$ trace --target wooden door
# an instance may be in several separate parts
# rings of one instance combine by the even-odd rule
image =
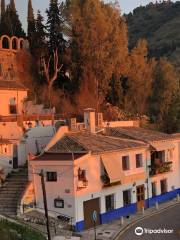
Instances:
[[[93,227],[94,225],[93,219],[92,215],[93,217],[93,213],[95,210],[97,214],[97,218],[96,225],[99,225],[100,223],[100,209],[99,198],[95,198],[97,199],[94,199],[86,201],[83,203],[84,215],[85,229],[88,229]]]
[[[136,187],[137,201],[137,211],[141,211],[143,207],[144,209],[145,205],[145,194],[144,185],[141,185]]]

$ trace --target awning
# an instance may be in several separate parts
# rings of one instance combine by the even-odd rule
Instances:
[[[167,150],[175,148],[174,144],[173,144],[170,142],[155,142],[153,143],[152,141],[151,145],[156,151],[160,151]]]
[[[110,179],[110,183],[114,183],[120,181],[121,175],[121,171],[120,166],[121,168],[120,160],[119,158],[111,156],[101,156],[102,161],[105,168],[107,172]]]

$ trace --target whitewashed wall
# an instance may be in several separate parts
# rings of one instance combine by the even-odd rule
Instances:
[[[12,171],[13,167],[13,156],[7,156],[0,154],[0,168],[1,166],[4,170],[5,176]]]
[[[74,171],[75,179],[75,191],[76,199],[75,203],[76,209],[76,221],[78,222],[84,220],[83,206],[83,202],[95,198],[100,198],[100,212],[101,214],[106,212],[105,207],[105,196],[111,194],[115,194],[115,209],[123,207],[123,199],[122,195],[124,190],[132,189],[132,196],[131,194],[132,203],[136,203],[136,186],[145,184],[146,179],[136,181],[136,185],[133,188],[133,183],[120,185],[104,188],[102,188],[102,183],[100,178],[101,170],[101,161],[99,156],[90,156],[90,155],[75,161],[75,167]],[[146,171],[147,166],[148,152],[144,147],[139,149],[132,149],[127,151],[123,151],[115,153],[110,153],[107,155],[115,157],[119,159],[119,168],[121,172],[122,166],[122,156],[129,155],[130,165],[130,170],[126,171],[127,176],[134,174],[140,174]],[[81,190],[77,191],[77,171],[79,167],[82,169],[86,170],[86,172],[88,183],[88,187]],[[135,155],[141,153],[142,153],[143,157],[143,167],[138,169],[136,167],[136,160]],[[147,199],[147,188],[145,192],[145,196]]]
[[[45,148],[52,138],[54,136],[55,132],[54,126],[38,126],[29,130],[26,134],[26,139],[25,137],[26,145],[26,153],[28,154],[30,153],[36,155],[39,149],[40,152]]]
[[[31,170],[33,174],[32,178],[34,183],[35,189],[35,193],[37,205],[37,209],[42,209],[44,208],[42,191],[41,180],[38,174],[43,168],[43,170],[45,174],[45,182],[47,197],[48,209],[50,214],[54,216],[61,215],[59,214],[67,215],[73,218],[74,220],[75,216],[75,201],[74,196],[73,173],[73,162],[71,161],[55,161],[49,160],[51,161],[31,161],[30,163],[32,167]],[[57,182],[47,182],[46,179],[46,172],[48,171],[53,171],[57,172],[58,176]],[[54,199],[58,198],[59,197],[63,199],[64,199],[64,208],[55,208],[54,205]],[[68,193],[66,193],[66,189],[67,190],[71,191]]]

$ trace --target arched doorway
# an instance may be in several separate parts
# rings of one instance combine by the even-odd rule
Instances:
[[[13,50],[17,50],[18,48],[18,40],[16,38],[12,38],[12,48]]]
[[[10,49],[10,39],[8,37],[4,36],[3,38],[2,36],[2,48],[5,49]]]

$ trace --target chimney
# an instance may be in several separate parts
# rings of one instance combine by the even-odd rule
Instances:
[[[95,133],[95,109],[89,108],[88,108],[84,110],[84,121],[86,130],[87,130],[92,133]]]

